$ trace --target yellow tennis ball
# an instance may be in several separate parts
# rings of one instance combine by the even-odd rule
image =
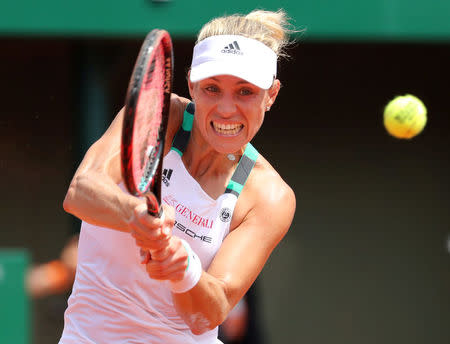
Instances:
[[[422,101],[413,95],[408,94],[406,95],[396,97],[388,103],[384,110],[384,125],[387,131],[394,137],[404,139],[410,139],[419,134],[425,127],[427,120],[427,110]]]

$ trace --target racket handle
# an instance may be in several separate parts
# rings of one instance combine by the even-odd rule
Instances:
[[[148,213],[152,216],[157,217],[164,221],[164,214],[163,209],[160,205],[154,194],[150,192],[146,196],[148,211]],[[143,264],[147,264],[151,259],[151,252],[146,250],[140,249],[141,263]]]
[[[161,206],[159,202],[153,193],[149,192],[146,196],[148,211],[148,213],[152,216],[160,218],[162,217],[163,211]]]

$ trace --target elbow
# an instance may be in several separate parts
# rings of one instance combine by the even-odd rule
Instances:
[[[186,323],[189,327],[191,332],[195,335],[201,335],[216,328],[218,326],[226,319],[226,312],[223,310],[210,308],[205,315],[205,312],[198,312],[189,314],[185,314],[183,317]]]
[[[77,198],[77,192],[79,181],[80,176],[76,176],[72,181],[65,196],[63,203],[63,209],[68,213],[75,215],[76,210]]]
[[[203,314],[199,313],[191,315],[191,318],[188,324],[192,333],[195,335],[201,335],[208,331],[210,331],[214,329],[218,326],[224,321],[226,317],[224,312],[218,312],[212,316],[206,316]]]
[[[191,331],[194,335],[201,335],[208,331],[212,329],[212,327],[210,326],[206,326],[209,324],[208,320],[205,319],[205,320],[199,322],[203,322],[207,325],[200,325],[197,320],[195,323],[191,323],[189,326]]]
[[[191,331],[195,335],[200,335],[206,332],[214,329],[223,323],[232,307],[231,306],[227,296],[226,287],[226,283],[221,280],[218,284],[210,285],[210,289],[216,289],[217,292],[215,301],[209,299],[208,306],[201,310],[197,308],[197,312],[193,312],[188,315],[188,321],[186,321]]]
[[[226,312],[217,309],[211,312],[211,308],[207,314],[201,313],[201,312],[190,314],[187,323],[191,331],[195,335],[199,335],[203,334],[208,331],[210,331],[214,329],[218,326],[225,320],[226,316]]]
[[[74,208],[73,201],[73,197],[74,191],[71,183],[67,192],[63,202],[63,209],[68,213],[73,214],[73,206]]]
[[[174,304],[179,314],[194,335],[201,335],[209,331],[213,330],[223,322],[231,308],[227,283],[223,280],[212,276],[207,273],[203,273],[199,283],[192,289],[186,293],[177,294],[173,293]]]

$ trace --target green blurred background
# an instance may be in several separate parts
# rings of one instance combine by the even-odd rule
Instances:
[[[230,0],[226,2],[117,0],[42,1],[18,0],[0,3],[0,63],[2,111],[0,118],[1,218],[0,251],[0,344],[56,344],[62,331],[64,311],[68,295],[56,295],[37,300],[28,300],[21,285],[27,266],[56,258],[79,222],[62,210],[62,201],[73,173],[87,147],[101,135],[123,103],[128,79],[141,43],[146,33],[155,27],[167,29],[173,35],[175,54],[175,93],[187,96],[185,75],[190,62],[196,32],[211,17],[235,13],[245,13],[255,8],[273,10],[284,8],[301,34],[296,35],[297,43],[290,51],[292,58],[280,62],[279,75],[283,88],[254,144],[296,191],[297,211],[292,228],[271,257],[258,281],[260,323],[267,343],[348,344],[375,344],[450,343],[450,166],[449,162],[450,96],[450,1],[435,0],[249,1]],[[423,100],[429,111],[429,121],[423,133],[409,141],[394,139],[384,131],[382,120],[383,107],[392,97],[410,92]]]

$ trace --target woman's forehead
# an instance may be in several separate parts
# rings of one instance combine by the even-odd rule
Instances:
[[[242,78],[231,75],[223,74],[225,75],[218,75],[203,79],[203,80],[199,81],[200,83],[209,82],[213,81],[213,82],[226,84],[235,85],[247,85],[252,86],[256,88],[260,88],[259,87],[253,84]]]

